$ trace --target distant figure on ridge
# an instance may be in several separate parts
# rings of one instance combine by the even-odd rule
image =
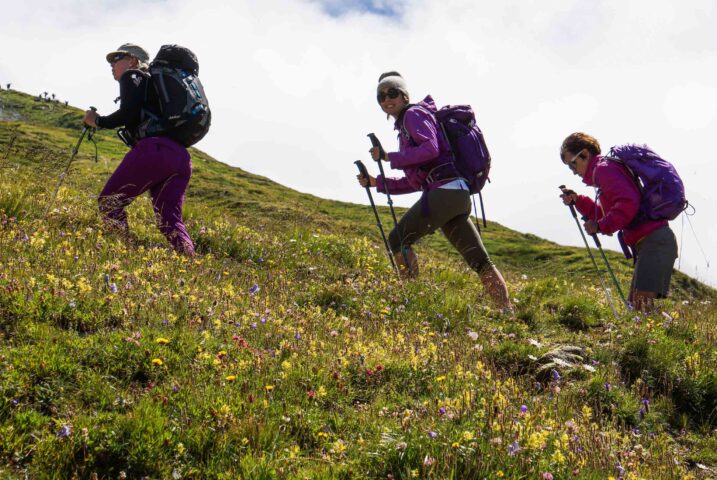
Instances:
[[[167,136],[141,136],[139,130],[143,108],[158,111],[158,100],[153,89],[149,88],[150,76],[148,72],[149,56],[145,50],[135,44],[124,44],[105,57],[111,66],[113,75],[120,85],[120,108],[108,116],[101,116],[90,110],[85,113],[84,121],[89,127],[110,128],[125,127],[121,132],[131,148],[110,178],[99,196],[99,210],[107,222],[124,232],[130,233],[125,208],[137,197],[149,189],[159,228],[176,250],[189,256],[194,255],[194,246],[183,222],[182,213],[185,192],[192,173],[191,157],[184,145]]]
[[[476,228],[470,220],[471,200],[468,185],[454,166],[450,143],[440,129],[434,114],[437,110],[433,100],[430,96],[414,105],[409,103],[409,95],[406,82],[398,72],[388,72],[380,75],[377,90],[377,100],[383,112],[394,119],[394,129],[399,132],[399,151],[389,153],[382,159],[379,146],[370,150],[373,160],[387,160],[392,168],[403,170],[406,176],[399,179],[357,175],[361,186],[376,187],[380,193],[403,194],[425,190],[422,198],[408,210],[389,235],[389,245],[400,271],[404,277],[415,277],[418,273],[418,260],[411,246],[421,238],[439,228],[472,269],[477,272],[489,297],[505,313],[512,313],[512,307],[504,279],[489,257]]]
[[[573,204],[583,216],[585,229],[589,235],[598,234],[611,235],[619,231],[618,237],[628,258],[635,257],[635,266],[628,300],[638,311],[648,311],[654,308],[654,299],[668,296],[674,262],[679,253],[675,236],[668,224],[668,218],[674,218],[671,212],[664,216],[659,212],[646,212],[638,181],[626,166],[631,158],[642,158],[643,165],[650,158],[666,163],[645,146],[629,145],[614,147],[611,151],[612,155],[602,156],[598,139],[583,133],[573,133],[564,140],[560,152],[561,159],[575,175],[580,176],[585,184],[596,189],[595,201],[588,196],[577,194],[571,190],[565,190],[561,197],[565,205]],[[685,208],[686,202],[683,195],[661,203],[665,205],[671,200],[675,205],[673,209],[675,216]],[[673,177],[677,176],[673,169]]]

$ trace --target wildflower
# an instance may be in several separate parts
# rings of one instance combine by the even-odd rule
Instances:
[[[68,425],[63,425],[57,433],[56,436],[58,438],[65,438],[71,435],[71,427]]]
[[[612,387],[610,383],[609,382],[605,382],[604,385],[605,390],[610,391]]]
[[[419,476],[419,470],[417,469],[412,469],[411,472],[411,478],[418,478]]]
[[[273,391],[274,387],[273,385],[266,385],[265,387],[265,391],[269,393]]]
[[[344,453],[347,449],[347,447],[344,441],[340,439],[335,442],[334,442],[331,451],[337,454],[341,454]]]
[[[317,395],[320,398],[322,398],[326,396],[327,395],[327,391],[325,387],[323,385],[318,388]]]
[[[257,324],[256,322],[252,322],[250,325],[250,326],[252,329],[256,329],[258,325]]]
[[[474,436],[472,432],[468,431],[464,431],[462,435],[463,439],[468,442],[474,439]]]
[[[236,375],[229,375],[225,377],[225,380],[229,382],[234,382],[236,379],[237,378]]]
[[[302,338],[300,333],[298,332],[296,332],[294,336],[295,339],[297,340],[301,340],[301,338]]]
[[[256,284],[254,284],[249,290],[249,294],[251,295],[255,295],[256,293],[260,291],[260,287]]]
[[[173,393],[177,393],[179,390],[179,385],[175,383],[172,387],[172,389]]]
[[[557,381],[560,380],[561,376],[557,370],[556,369],[552,369],[551,372],[551,377],[553,381]]]
[[[432,466],[435,462],[435,458],[427,455],[424,457],[423,464],[424,466],[428,467]]]
[[[496,476],[499,478],[503,478],[504,476],[504,472],[502,470],[498,470],[496,473]]]
[[[446,409],[445,407],[441,407],[440,409],[439,407],[439,414],[441,415],[445,415],[446,413]]]
[[[453,442],[451,446],[454,449],[456,449],[460,448],[460,443],[458,442]]]
[[[165,363],[160,358],[156,358],[151,361],[152,365],[159,366],[161,366]]]
[[[521,405],[520,410],[521,414],[526,414],[528,412],[528,408],[527,405],[523,405],[525,404]]]
[[[551,457],[551,461],[558,464],[564,464],[566,460],[565,456],[563,454],[560,450],[555,450],[552,456]]]
[[[541,477],[542,480],[553,480],[554,478],[551,472],[544,472]]]
[[[510,456],[514,456],[520,449],[519,443],[516,439],[512,444],[508,446],[508,453]]]
[[[401,450],[401,451],[406,449],[407,447],[407,443],[403,441],[401,442],[399,442],[396,446],[397,450]]]
[[[587,421],[588,420],[592,417],[592,409],[586,405],[584,405],[581,410],[583,415]]]
[[[478,333],[477,333],[473,331],[469,331],[468,334],[468,335],[473,341],[477,341],[478,337],[479,337]]]
[[[306,392],[307,397],[312,400],[316,398],[316,391],[312,390],[310,390]]]
[[[155,342],[160,345],[165,345],[171,342],[169,340],[165,338],[160,337],[156,339]]]
[[[437,437],[439,435],[434,431],[429,431],[428,434],[429,438],[433,439]]]

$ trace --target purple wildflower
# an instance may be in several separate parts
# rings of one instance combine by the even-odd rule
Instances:
[[[258,284],[254,284],[249,290],[249,294],[251,295],[255,295],[256,293],[260,291],[260,286],[259,288]]]
[[[294,336],[295,339],[297,340],[301,340],[301,338],[302,338],[300,333],[298,332],[296,332]]]
[[[256,329],[257,328],[257,324],[256,322],[252,322],[250,325],[250,326],[252,329]]]
[[[445,407],[441,407],[439,410],[439,414],[441,415],[445,415],[446,414],[446,410]]]
[[[519,443],[516,439],[512,444],[508,446],[508,454],[512,456],[514,456],[520,449]]]
[[[437,437],[439,435],[434,431],[429,431],[428,434],[429,438],[433,439]]]
[[[528,408],[527,405],[521,405],[520,410],[520,412],[524,414],[528,412]]]
[[[58,438],[64,438],[68,437],[71,433],[71,427],[67,425],[63,425],[57,433],[56,436]]]
[[[561,379],[561,375],[559,373],[556,369],[552,369],[551,372],[551,377],[553,381],[558,381]]]
[[[172,389],[173,393],[177,393],[179,390],[179,386],[178,384],[174,384],[172,387]]]
[[[610,391],[612,386],[611,385],[609,382],[605,382],[604,385],[605,390]]]

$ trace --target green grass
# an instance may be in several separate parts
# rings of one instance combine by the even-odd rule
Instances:
[[[714,291],[683,275],[675,274],[675,295],[655,315],[614,318],[583,250],[560,246],[491,222],[483,237],[493,259],[506,276],[519,320],[509,320],[490,306],[478,280],[440,235],[432,235],[418,247],[422,277],[401,287],[392,274],[368,207],[319,199],[223,164],[193,149],[194,174],[186,202],[185,218],[200,255],[190,261],[169,251],[155,226],[148,199],[140,198],[129,209],[134,239],[129,243],[105,230],[96,212],[96,195],[126,149],[108,131],[97,134],[98,163],[92,145],[85,143],[48,219],[42,218],[58,176],[78,135],[79,110],[2,90],[0,107],[15,120],[0,123],[0,478],[139,478],[501,478],[539,478],[548,471],[556,478],[618,478],[617,464],[626,470],[624,478],[708,478],[715,474],[715,380]],[[617,255],[608,254],[623,284],[628,282],[631,266]]]

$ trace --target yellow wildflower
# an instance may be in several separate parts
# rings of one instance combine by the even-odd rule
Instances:
[[[160,359],[158,358],[156,358],[151,361],[152,365],[158,366],[162,366],[164,362]]]
[[[171,342],[168,339],[160,337],[155,340],[157,344],[161,345],[165,345]]]

